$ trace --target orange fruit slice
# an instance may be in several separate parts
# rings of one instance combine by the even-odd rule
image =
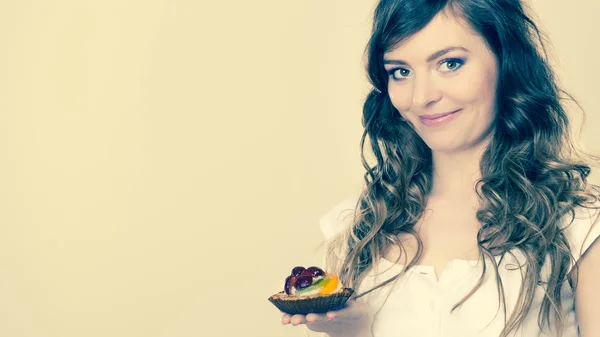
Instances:
[[[327,275],[330,279],[329,280],[323,287],[319,292],[319,294],[328,294],[332,292],[337,288],[338,284],[339,281],[337,276],[333,274],[329,274]]]

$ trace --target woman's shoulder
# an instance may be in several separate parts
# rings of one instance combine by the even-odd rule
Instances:
[[[321,230],[326,239],[330,239],[337,234],[342,232],[351,226],[355,209],[359,199],[359,195],[351,195],[342,200],[329,209],[319,218],[319,222]]]

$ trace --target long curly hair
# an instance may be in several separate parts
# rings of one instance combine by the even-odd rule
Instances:
[[[429,148],[408,123],[404,122],[387,95],[388,76],[383,65],[383,54],[405,39],[424,28],[438,13],[445,11],[467,22],[486,42],[498,61],[498,76],[495,106],[497,113],[491,140],[480,161],[481,179],[475,184],[480,206],[476,216],[481,226],[477,235],[480,260],[490,257],[498,286],[498,294],[504,304],[505,326],[501,336],[506,336],[519,327],[530,308],[544,263],[550,263],[550,274],[545,283],[545,293],[538,319],[538,326],[550,326],[550,315],[555,314],[558,331],[564,330],[564,318],[561,313],[561,288],[569,278],[573,259],[562,224],[565,214],[574,219],[576,206],[592,208],[598,199],[598,189],[586,181],[591,169],[586,162],[597,161],[597,157],[583,155],[572,140],[567,113],[563,106],[564,100],[575,101],[572,96],[561,90],[549,63],[543,36],[520,0],[381,0],[375,10],[371,37],[366,48],[368,77],[374,88],[367,96],[363,109],[363,125],[365,129],[361,141],[361,158],[366,171],[364,178],[366,186],[357,203],[352,226],[330,246],[328,261],[333,261],[340,246],[345,246],[345,254],[340,263],[330,262],[345,283],[352,287],[359,285],[368,270],[395,244],[405,256],[406,251],[397,237],[401,234],[412,235],[417,241],[417,254],[403,269],[401,273],[371,289],[377,289],[395,280],[420,260],[423,244],[414,228],[424,212],[427,196],[432,186],[432,154]],[[526,257],[524,280],[517,305],[508,321],[502,283],[494,257],[512,253],[516,249]],[[485,264],[477,286],[452,309],[463,304],[481,285],[487,269]],[[369,164],[366,157],[369,148],[377,163]]]

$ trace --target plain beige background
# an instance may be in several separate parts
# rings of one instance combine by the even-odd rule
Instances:
[[[305,335],[302,329],[279,324],[280,314],[266,299],[279,288],[290,267],[320,262],[318,217],[343,198],[360,190],[363,172],[358,152],[362,100],[368,89],[361,56],[368,36],[373,1],[310,0],[210,1],[164,0],[109,0],[97,1],[1,0],[0,5],[0,327],[0,337],[179,337],[216,336],[289,337]],[[596,0],[560,1],[536,0],[534,6],[554,45],[558,72],[566,88],[578,98],[589,116],[581,138],[588,149],[600,153],[600,115],[598,47],[600,5]]]

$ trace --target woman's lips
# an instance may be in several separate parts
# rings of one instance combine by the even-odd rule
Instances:
[[[449,122],[455,118],[462,109],[460,109],[447,113],[435,114],[419,116],[421,123],[427,126],[438,126],[443,125]]]

